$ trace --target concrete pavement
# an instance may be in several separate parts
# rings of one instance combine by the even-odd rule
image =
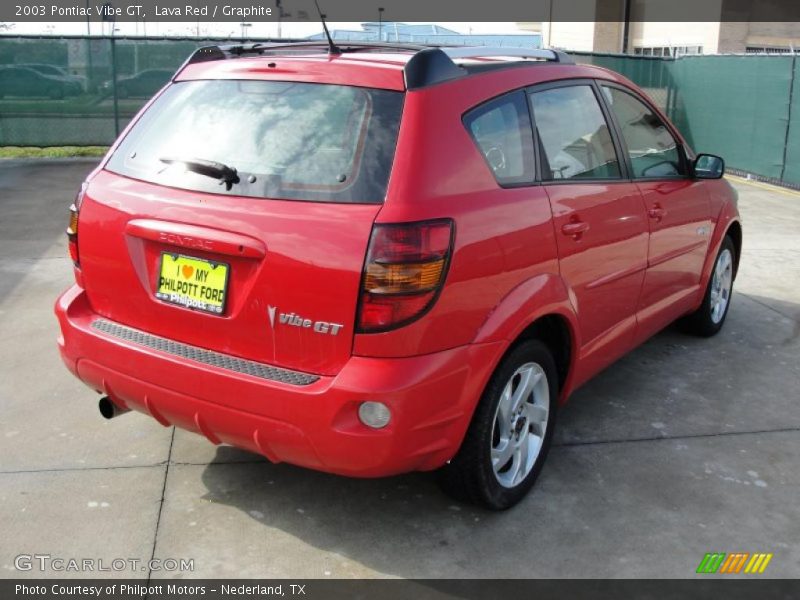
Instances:
[[[63,558],[194,559],[194,572],[118,571],[123,577],[691,577],[706,551],[774,552],[766,576],[800,577],[800,391],[800,244],[800,194],[737,181],[745,230],[744,255],[729,318],[723,333],[710,340],[692,338],[671,327],[617,363],[576,393],[559,416],[556,442],[536,489],[519,507],[498,515],[456,503],[441,494],[428,473],[377,480],[351,480],[283,465],[228,447],[215,447],[199,436],[166,428],[136,412],[107,423],[97,414],[96,395],[72,377],[61,364],[56,348],[57,325],[51,310],[55,298],[73,280],[63,234],[69,204],[90,162],[0,162],[0,427],[0,577],[84,576],[88,574],[15,570],[14,559],[19,554],[44,553]]]

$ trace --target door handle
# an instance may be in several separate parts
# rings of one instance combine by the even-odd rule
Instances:
[[[589,224],[585,222],[579,221],[575,221],[564,224],[561,229],[561,230],[564,235],[572,237],[576,240],[580,239],[583,233],[589,230]]]
[[[649,209],[648,213],[649,217],[657,221],[661,221],[666,215],[667,211],[660,206],[656,205]]]

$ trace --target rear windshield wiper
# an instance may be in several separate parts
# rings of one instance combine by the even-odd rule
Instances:
[[[166,164],[183,164],[189,171],[218,180],[226,185],[226,190],[230,191],[232,185],[240,182],[237,169],[219,162],[196,158],[191,158],[187,159],[170,157],[163,157],[158,160]]]

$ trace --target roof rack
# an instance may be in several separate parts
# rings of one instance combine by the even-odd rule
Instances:
[[[505,57],[533,58],[543,60],[574,64],[571,58],[561,51],[550,49],[540,49],[516,47],[476,47],[464,46],[462,47],[445,47],[440,49],[450,58],[455,59]]]
[[[329,48],[327,41],[302,41],[300,42],[259,42],[246,44],[219,45],[202,47],[195,51],[185,64],[239,57],[245,55],[262,55],[280,52],[311,52]],[[355,52],[365,50],[404,50],[417,52],[429,47],[424,45],[397,43],[369,42],[348,42],[336,44],[341,52]]]
[[[400,50],[414,53],[403,70],[407,90],[418,89],[468,75],[468,69],[454,62],[462,59],[509,58],[531,59],[562,64],[575,64],[567,54],[556,50],[513,47],[438,46],[398,43],[370,42],[349,42],[336,45],[341,53],[374,50]],[[195,51],[178,71],[179,72],[186,66],[194,63],[235,58],[247,55],[269,55],[275,53],[313,52],[322,49],[328,50],[329,46],[327,41],[285,42],[262,42],[247,44],[212,46],[202,47]],[[520,61],[495,61],[492,66],[501,67],[511,64],[520,64]]]
[[[573,60],[563,52],[547,49],[500,47],[439,47],[426,49],[416,53],[408,62],[404,72],[407,90],[418,89],[467,75],[469,71],[464,67],[457,64],[454,60],[465,59],[496,58],[504,57],[523,58],[530,58],[563,64],[574,64]],[[502,67],[511,64],[519,64],[519,61],[496,61],[496,67]]]

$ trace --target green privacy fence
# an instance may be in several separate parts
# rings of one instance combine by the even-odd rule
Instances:
[[[0,146],[108,145],[152,94],[156,92],[195,48],[212,43],[222,43],[230,40],[203,40],[136,38],[36,37],[0,36]],[[573,53],[578,62],[599,65],[621,73],[643,88],[664,109],[695,150],[722,155],[731,169],[794,186],[800,186],[800,62],[793,55],[688,56],[677,59],[633,56]]]
[[[792,84],[792,92],[790,95],[789,123],[786,129],[787,133],[786,152],[785,151],[784,169],[782,180],[796,184],[800,183],[800,60],[796,60],[795,56]]]
[[[690,145],[724,156],[732,167],[750,171],[765,177],[779,180],[784,178],[787,157],[787,130],[790,120],[790,94],[795,65],[793,56],[745,56],[698,57],[694,59],[674,61],[671,65],[679,93],[673,116],[677,126],[687,134]],[[732,73],[738,83],[731,87]],[[800,162],[800,153],[794,159]]]
[[[800,64],[795,55],[734,55],[688,56],[675,59],[575,53],[577,61],[602,66],[619,72],[644,88],[673,121],[693,148],[697,151],[722,155],[730,169],[755,175],[761,178],[800,187]]]

